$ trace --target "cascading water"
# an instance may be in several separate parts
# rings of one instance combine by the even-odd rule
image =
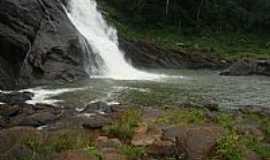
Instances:
[[[104,19],[102,15],[97,9],[97,4],[95,0],[70,0],[68,16],[73,24],[78,30],[86,39],[89,44],[90,44],[92,51],[95,54],[100,56],[102,60],[97,62],[98,68],[98,73],[95,75],[90,75],[93,77],[97,77],[114,79],[125,80],[153,80],[158,79],[162,76],[155,74],[149,73],[135,69],[134,67],[127,63],[122,52],[118,46],[118,40],[117,31],[113,28],[108,25]]]

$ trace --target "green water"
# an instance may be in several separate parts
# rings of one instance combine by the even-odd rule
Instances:
[[[258,76],[237,77],[229,76],[227,77],[218,75],[218,71],[200,70],[160,70],[158,71],[152,71],[174,76],[175,77],[164,79],[160,81],[120,81],[99,79],[95,79],[79,82],[54,86],[50,86],[49,88],[84,88],[81,90],[64,93],[53,98],[61,100],[64,100],[65,105],[80,107],[86,105],[92,101],[99,100],[110,102],[119,102],[123,104],[134,105],[151,106],[155,107],[164,106],[177,105],[185,103],[193,103],[195,104],[205,102],[217,103],[222,108],[227,109],[231,109],[245,106],[246,105],[270,106],[270,77]],[[177,78],[176,76],[182,76],[185,78]]]

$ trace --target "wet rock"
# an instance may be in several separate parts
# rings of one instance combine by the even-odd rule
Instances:
[[[112,106],[107,104],[107,103],[99,101],[99,102],[92,103],[87,105],[85,109],[82,111],[85,113],[98,113],[96,112],[101,113],[112,113],[113,111],[113,110]]]
[[[268,60],[251,60],[245,59],[247,60],[241,60],[233,64],[227,69],[219,74],[223,75],[240,76],[255,75],[261,75],[270,76],[270,61]]]
[[[21,112],[21,110],[18,105],[12,105],[2,104],[4,105],[0,105],[0,115],[4,117],[9,117],[7,118],[15,116]]]
[[[93,155],[91,155],[85,151],[67,151],[62,153],[61,153],[54,158],[54,160],[99,160],[98,158]]]
[[[106,125],[110,124],[111,122],[109,121],[111,120],[102,116],[92,116],[90,117],[85,117],[83,120],[82,126],[87,129],[100,129]]]
[[[176,141],[176,145],[177,155],[180,157],[185,157],[189,159],[203,160],[207,158],[208,155],[212,150],[215,146],[218,139],[222,134],[222,129],[218,127],[210,126],[206,126],[208,127],[202,127],[180,128],[170,128],[166,130],[165,131],[163,136],[164,138],[169,140]]]
[[[26,117],[22,119],[22,121],[18,124],[21,126],[30,126],[37,127],[42,126],[55,121],[58,117],[58,116],[50,112],[39,112],[41,113],[36,113],[32,115]]]
[[[29,0],[25,1],[13,0],[1,0],[0,5],[0,48],[1,52],[0,61],[0,69],[0,88],[11,89],[19,87],[37,84],[47,84],[54,80],[63,81],[67,81],[79,79],[86,79],[88,75],[85,71],[83,61],[84,57],[86,57],[85,46],[81,45],[84,39],[71,23],[66,14],[61,1],[66,3],[66,0],[57,1],[45,0]]]
[[[9,93],[0,93],[0,102],[6,103],[8,104],[23,103],[27,101],[27,100],[31,100],[34,95],[33,93],[27,92],[13,92]]]

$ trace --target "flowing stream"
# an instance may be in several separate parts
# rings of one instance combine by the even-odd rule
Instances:
[[[97,9],[97,4],[95,0],[70,0],[68,12],[67,14],[71,21],[78,30],[86,39],[89,44],[90,44],[92,53],[89,52],[89,54],[95,54],[97,58],[94,60],[97,67],[94,66],[89,63],[91,65],[88,67],[91,71],[91,77],[105,78],[123,80],[155,80],[159,79],[164,76],[156,74],[149,73],[136,69],[125,60],[123,51],[120,50],[118,46],[118,40],[117,31],[112,27],[107,24],[102,15]],[[94,56],[88,56],[93,57]]]

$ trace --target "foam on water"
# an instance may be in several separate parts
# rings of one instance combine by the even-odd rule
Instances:
[[[53,99],[53,97],[64,93],[78,91],[78,90],[82,90],[85,88],[72,88],[54,89],[46,89],[38,87],[39,88],[35,88],[29,89],[21,90],[21,92],[29,92],[34,93],[34,97],[30,100],[26,101],[26,103],[36,105],[34,104],[40,103],[49,104],[53,105],[57,103],[62,102],[62,100]]]
[[[123,52],[119,49],[118,44],[118,40],[117,31],[113,28],[107,24],[102,15],[97,9],[97,5],[95,0],[70,0],[69,7],[67,14],[71,21],[78,30],[86,39],[88,43],[89,43],[94,54],[98,55],[102,58],[102,62],[97,61],[99,70],[95,75],[91,75],[92,78],[104,78],[120,80],[158,80],[168,76],[150,73],[136,69],[125,60]]]

